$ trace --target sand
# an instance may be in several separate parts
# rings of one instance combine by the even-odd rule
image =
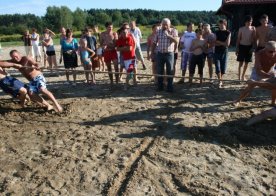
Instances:
[[[54,77],[46,71],[45,75],[50,89],[64,108],[64,113],[48,112],[32,103],[26,109],[21,109],[15,101],[0,91],[0,153],[0,195],[160,195],[276,195],[276,143],[275,120],[270,120],[248,127],[244,124],[250,117],[270,108],[270,91],[258,89],[238,108],[231,105],[232,101],[237,98],[244,84],[233,82],[227,82],[222,90],[206,82],[201,88],[196,84],[190,88],[185,84],[175,84],[175,90],[173,94],[165,92],[156,92],[154,84],[147,78],[140,78],[140,83],[124,92],[122,83],[110,89],[107,76],[103,74],[97,74],[97,85],[92,87],[83,83],[84,79],[83,74],[78,75],[78,83],[76,87],[64,84],[65,76]],[[236,79],[237,68],[234,53],[230,52],[227,79]],[[8,53],[11,48],[3,48],[2,58],[8,58]],[[11,70],[11,74],[25,81],[18,72]],[[139,70],[140,73],[150,73],[150,67],[145,71]]]

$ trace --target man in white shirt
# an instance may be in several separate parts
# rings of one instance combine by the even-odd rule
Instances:
[[[136,49],[135,51],[136,59],[142,62],[143,69],[145,70],[146,68],[142,52],[140,44],[141,38],[142,40],[142,35],[140,29],[136,26],[136,22],[135,21],[131,21],[130,26],[130,33],[134,36],[136,43]]]
[[[180,39],[180,47],[182,48],[181,59],[181,64],[182,76],[183,78],[177,83],[184,83],[184,78],[186,73],[188,62],[190,65],[191,55],[190,48],[193,40],[196,38],[196,34],[193,31],[194,24],[192,23],[188,23],[187,26],[187,32],[186,30]]]

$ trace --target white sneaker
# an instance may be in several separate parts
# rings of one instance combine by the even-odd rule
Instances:
[[[67,81],[63,84],[69,85],[70,83],[71,82]]]
[[[74,82],[73,81],[72,86],[76,86],[76,83]]]

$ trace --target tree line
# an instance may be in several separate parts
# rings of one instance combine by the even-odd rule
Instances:
[[[159,23],[163,18],[167,17],[171,19],[172,25],[185,25],[189,22],[192,22],[196,24],[200,22],[206,22],[212,24],[217,22],[219,18],[214,11],[158,11],[146,9],[137,9],[133,10],[127,9],[95,9],[83,10],[79,8],[72,12],[67,6],[56,7],[58,6],[49,6],[46,10],[46,14],[40,17],[33,14],[26,14],[0,15],[0,35],[5,35],[22,34],[26,29],[35,28],[40,32],[46,27],[56,32],[63,26],[67,28],[71,28],[74,30],[80,30],[87,26],[97,25],[101,27],[108,21],[113,21],[114,26],[118,26],[124,22],[128,22],[134,19],[138,25],[142,25],[144,26]]]

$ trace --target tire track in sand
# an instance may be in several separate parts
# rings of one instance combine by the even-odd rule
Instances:
[[[153,139],[147,138],[143,139],[139,146],[131,156],[125,163],[124,166],[125,166],[123,170],[121,170],[113,176],[113,177],[105,186],[102,193],[104,195],[123,195],[123,194],[126,190],[128,184],[137,169],[139,165],[139,163],[143,156],[147,154],[149,150],[153,145],[155,141],[156,137],[152,138]]]

